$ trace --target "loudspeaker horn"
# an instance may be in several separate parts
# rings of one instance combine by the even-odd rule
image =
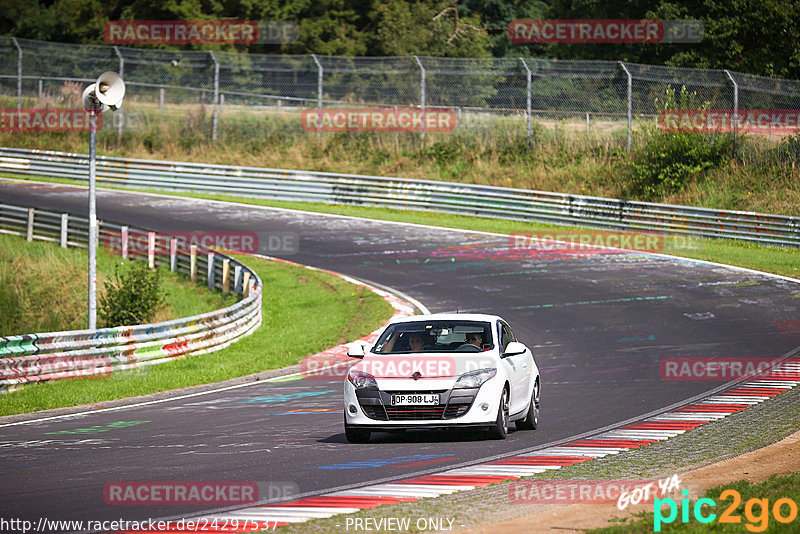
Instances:
[[[112,71],[108,71],[99,76],[95,84],[95,96],[101,103],[108,106],[113,110],[117,110],[121,106],[125,93],[125,84],[120,75]]]

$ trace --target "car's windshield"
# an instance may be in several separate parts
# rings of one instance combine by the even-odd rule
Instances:
[[[450,320],[452,321],[435,320],[431,321],[407,322],[390,325],[383,333],[372,351],[380,354],[397,353],[424,352],[478,352],[493,348],[490,323],[486,322]]]

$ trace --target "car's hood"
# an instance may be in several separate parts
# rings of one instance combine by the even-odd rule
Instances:
[[[378,355],[369,352],[360,363],[354,365],[351,369],[367,373],[376,378],[391,379],[426,378],[455,378],[467,372],[487,368],[496,368],[499,359],[496,351],[486,351],[478,353],[453,352],[443,353],[421,353]]]

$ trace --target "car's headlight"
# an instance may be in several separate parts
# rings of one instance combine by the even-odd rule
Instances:
[[[372,375],[367,373],[351,369],[348,373],[347,377],[351,384],[357,389],[377,389],[377,383]]]
[[[454,388],[478,388],[485,382],[495,376],[497,371],[496,369],[480,369],[462,374],[455,383]]]

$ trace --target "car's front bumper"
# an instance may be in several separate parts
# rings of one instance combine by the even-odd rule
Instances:
[[[348,381],[345,385],[345,420],[348,425],[366,429],[382,430],[421,428],[487,427],[493,425],[498,414],[499,392],[496,393],[491,380],[479,388],[457,389],[428,388],[422,385],[417,389],[410,390],[405,387],[394,389],[356,390]],[[391,406],[391,395],[397,393],[437,393],[439,397],[439,404],[426,406]]]

